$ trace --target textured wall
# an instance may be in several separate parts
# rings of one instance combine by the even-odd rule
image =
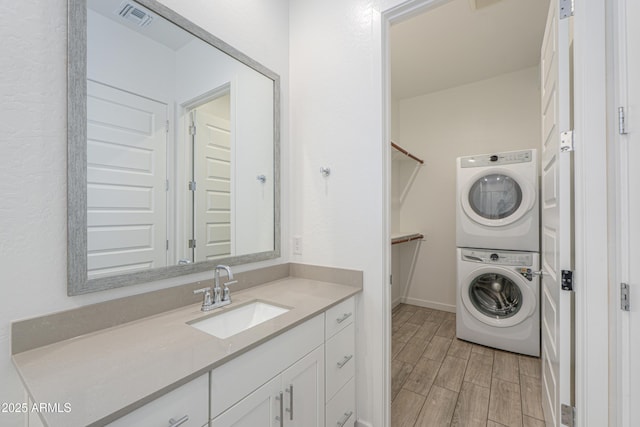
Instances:
[[[203,274],[76,297],[66,297],[66,0],[50,0],[48,1],[0,2],[0,204],[0,366],[0,402],[22,402],[24,398],[22,387],[10,359],[10,321],[35,316],[209,277]],[[188,2],[174,0],[163,2],[281,75],[282,80],[283,110],[283,181],[288,180],[288,16],[288,2],[284,0],[265,2],[256,0],[232,1],[192,0]],[[0,426],[23,426],[22,416],[0,413]],[[288,202],[286,196],[283,200],[283,234],[287,236]],[[287,261],[288,247],[285,239],[282,259],[257,264],[261,266]]]
[[[381,116],[382,99],[379,15],[369,0],[296,0],[291,2],[291,109],[292,175],[296,177],[291,187],[292,215],[291,234],[303,236],[303,255],[292,255],[292,261],[364,270],[364,291],[358,302],[357,356],[358,360],[357,388],[358,398],[358,417],[376,426],[383,426],[383,400],[384,350],[383,311],[389,309],[384,305],[386,288],[384,257],[388,241],[384,221],[384,198],[383,151],[388,149],[388,142],[383,142]],[[320,173],[321,166],[331,167],[331,175],[325,179]]]

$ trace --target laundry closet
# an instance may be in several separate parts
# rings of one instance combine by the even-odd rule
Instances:
[[[392,180],[391,201],[392,259],[392,307],[404,303],[451,312],[456,312],[456,286],[457,265],[456,224],[457,206],[456,159],[460,157],[540,149],[541,126],[540,52],[549,1],[479,0],[452,0],[393,25],[390,32],[391,78],[391,98]]]

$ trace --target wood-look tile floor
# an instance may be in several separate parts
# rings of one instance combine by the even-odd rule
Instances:
[[[541,359],[493,349],[456,339],[455,314],[400,303],[393,311],[392,322],[392,427],[452,426],[467,427],[545,427],[541,399]]]

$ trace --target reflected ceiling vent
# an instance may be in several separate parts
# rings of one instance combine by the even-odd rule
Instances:
[[[469,0],[469,3],[472,10],[478,10],[495,4],[500,2],[502,0]]]
[[[133,3],[124,1],[126,2],[121,3],[120,7],[114,11],[114,13],[129,21],[130,21],[141,27],[144,27],[149,25],[154,18],[145,10],[137,6]]]

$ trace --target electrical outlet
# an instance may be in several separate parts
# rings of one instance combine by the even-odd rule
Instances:
[[[302,244],[302,237],[300,236],[294,236],[293,239],[293,254],[300,255],[302,255],[303,251]]]

